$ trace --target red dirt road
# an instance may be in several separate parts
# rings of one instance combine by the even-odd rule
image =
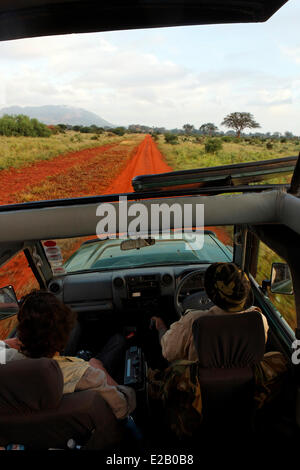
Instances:
[[[110,144],[106,145],[74,152],[70,152],[64,155],[55,157],[48,161],[46,160],[37,162],[23,168],[9,168],[0,172],[0,205],[8,204],[16,202],[16,194],[42,183],[47,177],[51,176],[62,175],[70,169],[83,161],[88,162],[108,149],[113,147],[117,144]]]
[[[107,189],[103,194],[113,194],[124,193],[133,191],[131,180],[136,176],[146,174],[153,174],[167,172],[173,170],[166,163],[163,158],[163,157],[150,135],[147,135],[139,146],[135,155],[128,163],[126,167]]]

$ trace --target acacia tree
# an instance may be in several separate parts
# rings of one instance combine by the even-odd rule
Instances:
[[[183,124],[183,129],[185,132],[185,133],[190,135],[191,134],[195,131],[194,125],[189,124],[185,124],[184,126]]]
[[[251,113],[241,112],[236,112],[229,114],[226,116],[221,124],[229,128],[231,128],[235,130],[237,134],[238,139],[239,138],[242,131],[246,128],[259,128],[261,127],[254,119]]]
[[[204,134],[208,134],[210,136],[214,133],[218,131],[218,127],[212,123],[206,123],[202,125],[201,126],[199,129],[200,132]]]

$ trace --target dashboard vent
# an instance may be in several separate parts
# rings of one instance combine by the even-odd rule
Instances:
[[[114,287],[118,288],[122,288],[124,285],[124,280],[120,277],[116,277],[113,281],[113,283]]]
[[[169,285],[171,284],[173,280],[171,275],[169,274],[164,274],[162,277],[162,281],[164,285]]]
[[[56,282],[52,282],[49,286],[49,291],[53,293],[54,294],[55,294],[59,293],[61,289],[61,285],[60,284]]]

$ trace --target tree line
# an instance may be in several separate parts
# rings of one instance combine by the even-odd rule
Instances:
[[[255,120],[251,113],[241,112],[234,112],[226,115],[221,124],[229,129],[226,133],[220,130],[214,123],[208,122],[201,125],[198,129],[193,125],[188,123],[183,125],[181,129],[167,129],[163,127],[153,127],[137,124],[131,124],[127,128],[123,126],[113,127],[100,127],[93,124],[89,126],[60,124],[54,125],[46,125],[36,119],[31,119],[25,115],[4,115],[0,120],[0,135],[7,136],[20,136],[43,137],[48,137],[53,134],[64,133],[70,130],[81,133],[100,134],[107,131],[120,136],[124,135],[126,132],[131,133],[149,133],[155,136],[158,134],[188,135],[221,136],[235,136],[238,138],[242,135],[254,136],[269,139],[292,139],[296,137],[292,132],[286,131],[283,135],[279,132],[269,133],[261,133],[256,131],[254,134],[244,134],[244,129],[257,129],[261,127]]]
[[[0,135],[7,136],[17,136],[40,137],[49,137],[51,134],[51,130],[44,124],[40,122],[36,119],[31,119],[25,115],[15,115],[13,116],[9,115],[5,115],[0,118]]]
[[[235,136],[239,138],[242,135],[252,136],[265,138],[278,139],[282,138],[287,139],[295,138],[292,132],[287,131],[283,134],[279,132],[269,133],[271,132],[263,133],[259,132],[244,134],[244,129],[257,129],[261,127],[259,123],[257,123],[251,113],[241,112],[234,112],[226,115],[221,124],[229,129],[227,132],[221,130],[213,123],[209,122],[202,124],[198,129],[193,125],[188,123],[183,125],[181,129],[176,128],[169,130],[163,127],[152,127],[135,124],[128,127],[129,132],[146,132],[156,134],[196,135],[213,136]]]

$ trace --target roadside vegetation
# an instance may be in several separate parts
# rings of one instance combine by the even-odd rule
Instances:
[[[13,137],[0,136],[0,170],[12,167],[19,168],[40,160],[49,160],[56,156],[61,155],[66,153],[109,144],[118,143],[125,139],[131,141],[135,136],[129,135],[119,136],[110,132],[104,132],[100,134],[84,133],[79,133],[75,131],[67,131],[63,133],[51,133],[50,137]]]
[[[300,150],[300,139],[296,138],[292,139],[280,138],[282,139],[264,139],[256,137],[240,137],[240,138],[228,136],[215,137],[203,136],[175,136],[175,141],[166,139],[166,135],[157,135],[156,142],[162,154],[164,155],[167,162],[174,170],[181,170],[207,167],[265,160],[287,156],[298,155]],[[286,182],[282,180],[276,182]]]
[[[0,118],[0,135],[7,136],[7,137],[14,136],[50,137],[51,131],[46,125],[40,122],[36,119],[30,119],[28,116],[19,114],[21,115],[5,115]]]
[[[294,295],[282,294],[275,294],[270,291],[270,288],[268,288],[268,295],[271,301],[294,331],[297,325],[296,321],[295,300]],[[260,242],[259,247],[258,261],[257,270],[257,274],[256,278],[257,282],[261,285],[263,280],[267,280],[271,278],[270,277],[272,263],[277,262],[281,262],[285,263],[285,260],[281,258],[275,253],[267,247],[264,243]]]

